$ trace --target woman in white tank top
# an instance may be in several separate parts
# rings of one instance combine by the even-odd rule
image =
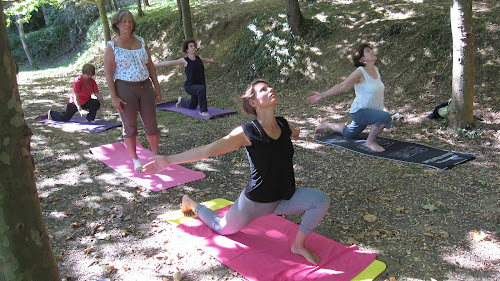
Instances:
[[[381,152],[385,149],[376,142],[377,135],[385,128],[390,128],[391,124],[391,116],[388,112],[384,111],[384,94],[385,86],[381,80],[379,71],[375,64],[377,57],[375,53],[368,44],[362,44],[355,52],[352,57],[353,62],[357,69],[349,75],[349,77],[342,82],[334,86],[325,92],[319,92],[313,91],[314,94],[306,99],[309,104],[314,104],[322,99],[342,93],[354,86],[356,96],[350,109],[352,121],[348,127],[343,124],[323,122],[315,130],[331,130],[339,133],[343,135],[345,139],[350,139],[355,137],[361,133],[368,125],[373,125],[365,144],[370,150],[377,152]]]

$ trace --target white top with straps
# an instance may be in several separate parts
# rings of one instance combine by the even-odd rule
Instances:
[[[382,81],[377,67],[375,65],[374,67],[377,74],[377,79],[372,78],[365,70],[363,66],[358,67],[362,72],[365,79],[364,82],[355,84],[354,87],[356,96],[350,109],[350,113],[354,113],[361,109],[366,108],[374,109],[379,110],[384,110],[384,94],[385,86]]]
[[[132,82],[136,82],[143,81],[149,78],[149,72],[146,65],[148,61],[148,56],[145,47],[144,39],[138,36],[134,35],[141,43],[141,48],[132,50],[115,47],[113,40],[106,42],[111,46],[114,51],[116,67],[113,79],[118,80],[116,79]]]

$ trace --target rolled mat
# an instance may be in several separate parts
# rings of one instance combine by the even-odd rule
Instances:
[[[121,142],[90,148],[91,153],[99,160],[126,177],[134,181],[140,185],[150,190],[155,192],[189,182],[202,179],[206,176],[202,172],[194,171],[179,165],[173,165],[157,174],[138,173],[134,171],[134,167],[133,162],[125,145],[123,142]],[[136,150],[137,148],[137,154],[143,165],[149,162],[149,158],[153,156],[152,152],[146,149],[137,141]]]
[[[169,101],[171,102],[160,103],[162,104],[157,104],[156,107],[159,110],[166,110],[180,113],[189,116],[202,119],[212,119],[235,113],[236,113],[236,111],[230,110],[226,110],[210,107],[208,107],[208,112],[211,116],[204,116],[200,115],[198,106],[196,109],[188,109],[181,107],[177,108],[175,105],[177,101]]]
[[[191,217],[179,217],[178,212],[168,221],[178,225],[177,228],[189,235],[189,241],[204,249],[223,264],[236,271],[249,280],[267,281],[314,280],[339,280],[351,281],[372,280],[385,270],[385,264],[375,259],[377,254],[361,252],[357,246],[348,247],[314,232],[307,239],[306,246],[321,257],[322,262],[317,266],[313,266],[301,256],[293,254],[290,250],[298,229],[296,224],[276,215],[269,215],[257,219],[237,233],[226,236],[222,236],[216,233],[195,216]],[[219,198],[202,203],[215,211],[221,216],[228,211],[232,202]]]

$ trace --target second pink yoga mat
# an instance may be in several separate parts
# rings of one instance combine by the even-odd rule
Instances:
[[[205,174],[201,172],[191,170],[187,168],[178,165],[174,165],[159,173],[154,175],[143,173],[136,173],[133,169],[133,162],[124,143],[120,142],[91,148],[91,152],[96,158],[104,163],[124,176],[134,181],[144,187],[155,192],[189,182],[205,178]],[[153,156],[152,152],[141,146],[139,142],[137,142],[137,154],[143,165],[149,162],[149,158]]]

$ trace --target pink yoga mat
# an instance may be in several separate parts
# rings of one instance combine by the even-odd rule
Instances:
[[[357,246],[348,247],[316,233],[312,233],[306,242],[307,247],[319,255],[322,261],[318,266],[311,265],[301,256],[291,253],[290,249],[298,230],[298,225],[283,218],[275,215],[268,215],[257,219],[239,232],[231,235],[225,236],[218,235],[197,218],[182,221],[178,228],[190,235],[189,241],[201,247],[224,264],[236,271],[249,280],[268,281],[316,280],[333,281],[350,281],[373,262],[377,254],[361,252]],[[225,214],[230,206],[215,211],[220,215]]]
[[[120,142],[91,148],[90,150],[95,157],[113,169],[144,187],[155,192],[189,182],[205,178],[205,174],[201,172],[191,170],[187,168],[178,165],[174,165],[157,174],[136,173],[133,168],[133,162],[124,143]],[[149,158],[153,156],[152,152],[142,147],[138,141],[137,144],[137,154],[143,165],[149,162]]]

